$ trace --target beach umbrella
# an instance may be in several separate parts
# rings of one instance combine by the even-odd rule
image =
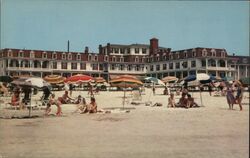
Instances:
[[[96,83],[103,83],[107,81],[102,77],[95,77],[94,79]]]
[[[185,83],[189,83],[189,82],[191,83],[187,85],[189,85],[198,86],[202,84],[209,83],[211,82],[210,77],[210,76],[204,73],[199,73],[195,75],[190,75],[185,78],[184,79]],[[200,94],[201,106],[203,105],[202,98],[201,90],[200,89]]]
[[[10,76],[0,76],[0,82],[5,82],[9,83],[13,81],[13,78]]]
[[[133,76],[129,75],[121,75],[119,76],[118,76],[114,78],[110,81],[111,86],[114,87],[127,88],[131,87],[129,88],[134,88],[142,86],[143,84],[140,80]]]
[[[44,80],[51,84],[59,84],[64,83],[64,81],[66,78],[59,75],[48,75],[44,77]]]
[[[15,80],[10,83],[13,84],[17,86],[22,86],[20,87],[26,86],[34,88],[38,88],[40,89],[44,87],[49,87],[50,85],[50,84],[41,78],[31,77],[29,78],[20,78]]]
[[[228,81],[226,82],[232,81],[235,79],[232,77],[225,77],[221,79],[223,80],[221,81]]]
[[[250,84],[250,77],[246,77],[242,78],[239,80],[243,85],[244,86],[249,86]]]
[[[119,76],[118,76],[114,78],[110,81],[111,86],[115,87],[119,87],[124,88],[123,91],[124,91],[123,102],[123,110],[124,108],[126,94],[126,92],[125,88],[133,88],[142,86],[143,84],[140,80],[133,76],[129,75],[121,75]]]
[[[73,84],[80,83],[88,83],[93,80],[94,80],[94,78],[90,76],[81,74],[78,74],[67,78],[65,81],[65,83],[75,83]]]
[[[164,82],[157,78],[153,77],[146,77],[145,80],[152,82],[152,83],[161,85],[165,86]]]
[[[50,84],[41,78],[31,77],[28,78],[24,77],[25,78],[20,78],[15,80],[11,82],[11,84],[22,87],[38,88],[39,88],[39,89],[47,87],[50,87]],[[30,105],[29,112],[29,118],[31,115],[31,111],[32,109]],[[31,106],[31,102],[30,100],[30,104]],[[31,96],[28,97],[31,98]]]
[[[174,82],[178,80],[178,78],[174,76],[169,76],[162,78],[162,81],[165,83]]]

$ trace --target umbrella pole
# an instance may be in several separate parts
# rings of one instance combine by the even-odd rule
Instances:
[[[29,94],[29,98],[30,100],[29,105],[30,103],[29,110],[29,117],[31,117],[31,108],[32,110],[31,103],[31,96],[32,90]]]
[[[201,91],[200,89],[200,94],[201,106],[203,106],[202,96]]]
[[[124,83],[124,90],[123,103],[123,109],[124,111],[125,102],[126,90],[125,91],[126,83],[125,81]]]

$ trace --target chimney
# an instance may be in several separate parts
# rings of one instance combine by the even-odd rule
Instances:
[[[102,54],[102,45],[99,45],[99,54]]]
[[[150,40],[150,54],[156,54],[157,53],[159,45],[158,47],[158,39],[157,38],[153,38],[151,39]]]
[[[67,46],[67,51],[69,54],[69,51],[70,43],[68,39]]]
[[[85,53],[89,53],[89,48],[87,47],[85,47],[85,52],[84,50]]]
[[[112,52],[111,51],[110,43],[107,43],[107,53],[108,55]]]

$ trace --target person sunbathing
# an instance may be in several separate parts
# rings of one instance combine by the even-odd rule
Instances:
[[[48,104],[47,105],[45,112],[45,115],[48,115],[51,111],[51,105],[56,105],[57,107],[57,111],[56,115],[59,116],[61,116],[62,112],[61,108],[61,104],[62,104],[59,100],[55,99],[55,94],[52,94]]]
[[[87,107],[83,109],[82,113],[97,113],[97,105],[94,97],[91,97],[91,102],[86,106]]]
[[[194,103],[194,98],[190,96],[192,95],[188,94],[187,95],[188,99],[187,97],[187,106],[188,108],[195,107],[199,107],[197,103],[195,101]]]
[[[68,104],[72,102],[70,101],[75,99],[72,99],[70,96],[69,98],[68,91],[65,91],[65,92],[62,97],[59,97],[58,100],[63,104]]]
[[[87,106],[85,98],[82,97],[80,102],[77,104],[77,108],[76,109],[73,113],[75,113],[79,111],[80,109],[81,113],[84,113],[86,111],[87,107]],[[80,96],[79,94],[78,98]]]
[[[168,99],[168,106],[166,107],[171,107],[175,108],[176,106],[174,95],[174,93],[171,93],[169,98]]]
[[[178,105],[179,107],[183,107],[187,108],[187,102],[186,93],[182,93],[182,96],[179,100]]]
[[[0,85],[0,93],[3,93],[3,96],[7,96],[9,92],[7,86],[5,84],[1,84],[3,85]]]

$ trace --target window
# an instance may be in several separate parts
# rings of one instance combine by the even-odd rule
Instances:
[[[68,60],[72,60],[72,56],[70,52],[68,55]]]
[[[8,57],[12,57],[12,51],[10,50],[8,50]]]
[[[184,58],[187,58],[188,56],[187,51],[184,51]]]
[[[135,48],[135,54],[139,54],[139,48]]]
[[[202,67],[206,67],[206,60],[203,60],[201,61]]]
[[[45,52],[43,52],[43,57],[42,55],[43,58],[47,58],[47,53]]]
[[[170,59],[173,59],[173,54],[171,52],[170,57]]]
[[[116,61],[116,57],[113,56],[112,58],[112,62],[115,62]]]
[[[99,64],[99,70],[103,70],[103,64]]]
[[[81,60],[81,55],[79,53],[77,56],[77,60]]]
[[[169,63],[169,69],[173,69],[173,63]]]
[[[160,65],[156,65],[156,71],[160,71]]]
[[[150,71],[154,71],[154,65],[150,65]]]
[[[88,61],[91,61],[91,55],[88,55]]]
[[[62,54],[62,59],[65,59],[65,53]]]
[[[120,65],[119,66],[119,70],[124,70],[124,65],[122,64]]]
[[[57,55],[54,51],[53,56],[52,58],[55,59],[57,58]]]
[[[80,69],[82,70],[86,70],[86,63],[80,63]]]
[[[135,56],[135,62],[138,62],[139,61],[137,56],[136,58]]]
[[[166,70],[167,68],[167,64],[163,64],[163,70]]]
[[[92,64],[92,70],[98,70],[98,64],[94,63],[96,64]]]
[[[115,70],[115,64],[111,64],[111,70]]]
[[[130,48],[127,49],[127,54],[130,54]]]
[[[202,55],[203,57],[207,56],[207,50],[205,49],[202,50]]]
[[[77,63],[71,63],[71,69],[76,70],[77,68]]]
[[[98,61],[98,57],[95,55],[95,59],[94,57],[95,61]]]
[[[183,62],[182,61],[182,66],[183,68],[187,68],[188,66],[188,65],[187,61]]]
[[[23,57],[24,56],[22,51],[19,52],[19,57]]]
[[[117,55],[119,53],[119,49],[117,48],[114,49],[114,50]]]
[[[121,55],[122,53],[123,55],[125,51],[122,47],[120,50]]]
[[[132,70],[132,66],[130,65],[128,65],[127,68],[128,71],[131,71]]]
[[[191,67],[196,67],[196,61],[191,61]]]
[[[176,70],[177,69],[180,69],[180,63],[178,61],[175,65]]]
[[[142,54],[146,54],[146,50],[148,49],[144,48],[142,50]]]
[[[179,52],[176,53],[176,58],[179,59],[180,57]]]
[[[195,57],[196,56],[196,52],[194,51],[192,51],[192,56]]]
[[[52,64],[52,68],[55,69],[57,69],[57,62],[53,62]]]
[[[140,71],[140,65],[136,65],[135,69],[136,71]]]
[[[108,56],[105,56],[104,61],[108,61]]]
[[[61,69],[67,69],[67,62],[62,62],[61,65]]]
[[[35,57],[34,52],[35,51],[31,51],[30,54],[30,58],[34,58]]]
[[[122,56],[120,59],[120,62],[124,62],[124,58]]]

